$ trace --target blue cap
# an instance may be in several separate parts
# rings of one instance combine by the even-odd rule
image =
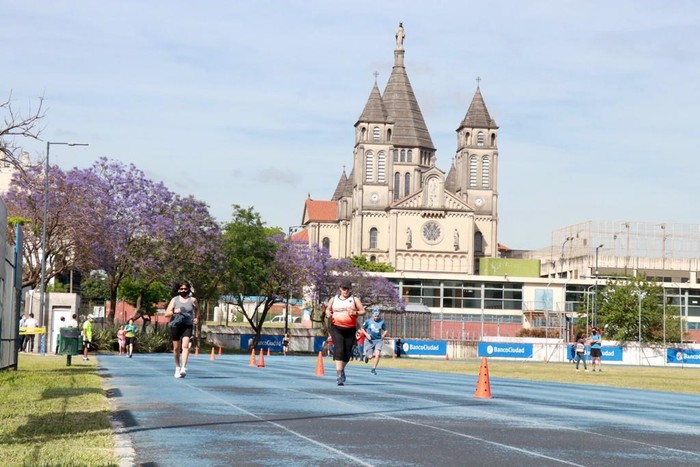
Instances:
[[[380,312],[379,311],[377,308],[374,308],[372,312],[373,315],[379,315]]]

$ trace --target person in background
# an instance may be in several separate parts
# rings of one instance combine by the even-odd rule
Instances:
[[[599,333],[598,329],[594,327],[592,330],[592,333],[590,337],[590,350],[591,358],[592,372],[596,372],[596,364],[597,362],[599,372],[602,372],[602,337]]]
[[[284,335],[282,345],[283,343],[283,352],[284,356],[286,356],[288,352],[289,348],[290,338],[288,333],[285,333]]]
[[[364,351],[365,335],[361,328],[356,333],[356,340],[359,359],[362,359],[364,355]]]
[[[372,312],[372,317],[366,320],[362,325],[362,329],[366,337],[364,362],[368,363],[369,359],[375,359],[374,365],[371,371],[371,374],[376,375],[376,369],[380,360],[384,337],[388,334],[387,326],[383,319],[381,319],[379,310],[375,308]]]
[[[25,333],[26,329],[26,322],[28,318],[28,314],[23,314],[20,319],[18,325],[19,326],[18,343],[19,352],[24,352],[25,348],[26,340],[27,337]]]
[[[86,319],[82,326],[82,330],[83,352],[83,361],[89,361],[88,353],[92,340],[92,323],[94,319],[93,315],[89,314]]]
[[[588,371],[585,356],[586,335],[582,334],[577,341],[576,348],[576,371],[579,372],[579,363],[583,360],[584,370],[586,372]]]
[[[117,332],[117,337],[119,350],[119,354],[120,356],[125,354],[126,352],[126,333],[124,324],[122,324]]]
[[[125,326],[124,325],[126,351],[128,355],[128,358],[132,358],[135,336],[138,327],[134,323],[133,318],[130,318]]]
[[[176,296],[172,298],[165,312],[165,317],[172,317],[179,314],[182,315],[181,321],[174,326],[170,327],[171,337],[173,344],[173,350],[175,362],[174,378],[184,378],[187,374],[187,363],[189,355],[189,344],[193,334],[194,325],[198,324],[199,312],[199,307],[196,298],[191,296],[191,284],[187,281],[182,281],[178,283]]]
[[[339,293],[335,296],[330,298],[325,311],[326,317],[330,319],[330,324],[329,328],[333,342],[334,348],[333,358],[336,366],[337,377],[336,381],[338,386],[343,386],[346,380],[345,368],[352,355],[352,349],[355,342],[355,335],[357,327],[357,315],[365,315],[365,309],[358,297],[352,295],[352,282],[347,279],[343,279],[340,284]]]
[[[29,317],[25,322],[25,326],[29,333],[25,337],[24,345],[25,347],[25,352],[33,352],[34,350],[35,332],[34,328],[37,328],[39,325],[38,321],[34,318],[34,314],[30,312]]]
[[[79,327],[79,324],[77,320],[77,315],[75,314],[73,314],[71,318],[67,321],[66,326],[69,327]]]

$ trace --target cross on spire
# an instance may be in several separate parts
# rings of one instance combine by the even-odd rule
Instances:
[[[377,82],[377,78],[379,74],[376,70],[373,74],[375,78],[375,83]]]
[[[481,87],[480,86],[480,82],[482,79],[481,77],[477,76],[476,78],[477,84],[477,88]]]

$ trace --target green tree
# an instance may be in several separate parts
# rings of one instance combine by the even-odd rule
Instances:
[[[171,296],[169,287],[158,281],[140,279],[132,277],[127,277],[121,281],[119,288],[119,297],[123,300],[135,307],[134,314],[126,319],[143,320],[142,326],[143,331],[150,322],[151,316],[157,312],[157,304],[167,302]]]
[[[604,338],[624,342],[635,342],[639,340],[641,319],[641,341],[649,343],[663,343],[665,327],[666,341],[680,341],[678,310],[672,311],[673,307],[666,307],[666,324],[664,320],[663,291],[660,285],[654,282],[646,281],[642,274],[635,277],[615,279],[608,282],[598,290],[598,294],[595,300],[589,300],[585,305],[584,310],[579,316],[579,326],[586,328],[586,313],[591,313],[594,301],[596,305],[597,325],[604,329]]]
[[[391,265],[386,263],[370,261],[364,256],[358,255],[351,258],[353,266],[364,271],[373,272],[394,272],[395,268]]]

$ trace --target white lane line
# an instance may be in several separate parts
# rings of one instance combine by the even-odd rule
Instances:
[[[236,409],[243,413],[263,422],[272,425],[297,437],[347,458],[360,465],[369,467],[373,467],[373,464],[368,463],[361,459],[351,455],[331,446],[308,437],[285,426],[279,423],[267,420],[209,391],[197,387],[190,384],[185,383],[185,385],[204,393],[205,393],[209,396],[219,400],[225,404]]]

